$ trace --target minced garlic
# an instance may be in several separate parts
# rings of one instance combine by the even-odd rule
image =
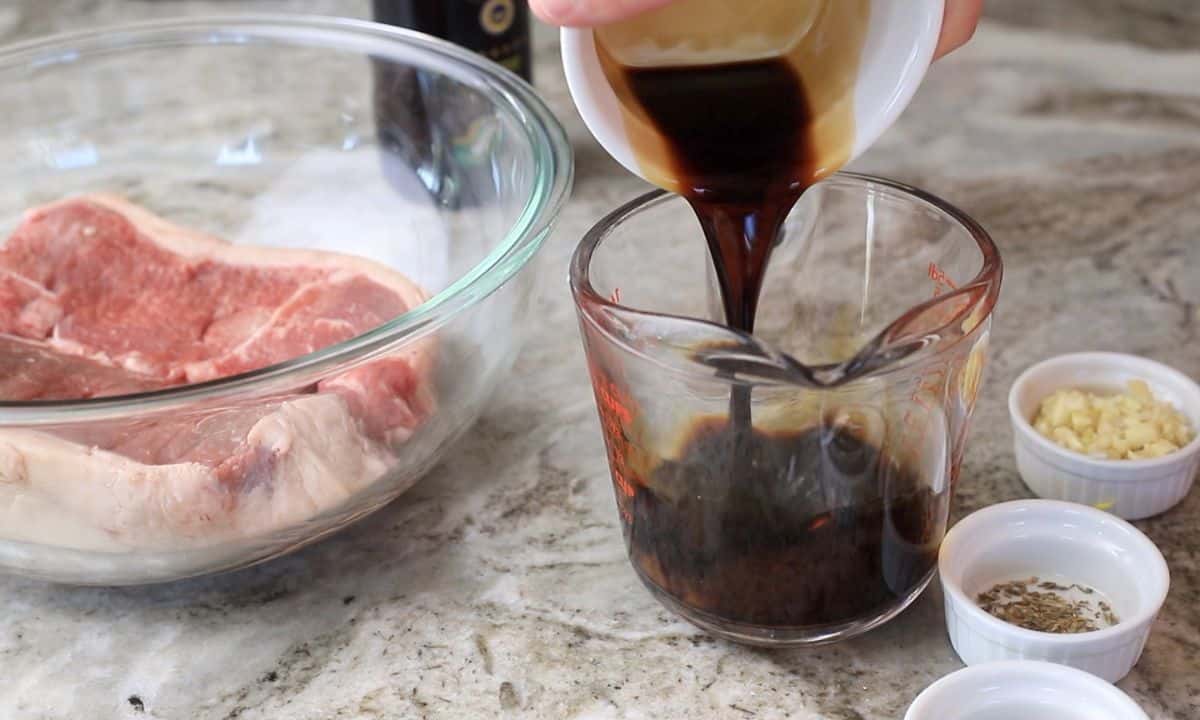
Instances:
[[[1060,446],[1096,457],[1111,459],[1142,459],[1159,457],[1178,450],[1192,440],[1193,434],[1188,420],[1170,404],[1156,400],[1144,380],[1131,380],[1123,393],[1103,395],[1075,389],[1059,390],[1042,401],[1033,425],[1037,431]]]

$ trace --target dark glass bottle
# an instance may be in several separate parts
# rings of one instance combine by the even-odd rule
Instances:
[[[528,81],[531,77],[531,52],[529,11],[525,0],[373,0],[374,19],[378,22],[410,28],[445,39],[482,55],[508,68]]]
[[[490,171],[486,140],[496,123],[490,101],[475,89],[414,67],[388,61],[374,62],[374,101],[377,130],[387,172],[407,173],[411,171],[441,206],[460,209],[488,202]],[[529,80],[531,76],[530,21],[526,0],[372,0],[375,21],[409,28],[442,38],[483,55]]]

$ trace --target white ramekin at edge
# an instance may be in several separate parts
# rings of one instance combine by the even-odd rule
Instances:
[[[967,665],[1004,660],[1042,660],[1075,667],[1114,683],[1124,677],[1139,659],[1155,619],[1168,593],[1169,574],[1166,562],[1153,542],[1129,523],[1105,512],[1079,504],[1048,500],[1021,500],[994,505],[973,513],[954,526],[944,540],[939,556],[939,573],[944,592],[946,622],[952,646]],[[1031,577],[1089,586],[1108,598],[1120,621],[1115,626],[1078,634],[1056,634],[1028,630],[996,618],[980,608],[974,599],[997,584]]]
[[[1181,372],[1146,358],[1114,353],[1080,353],[1054,357],[1029,368],[1014,382],[1009,395],[1009,411],[1013,427],[1017,467],[1026,485],[1038,496],[1096,506],[1127,519],[1139,519],[1162,513],[1181,501],[1190,490],[1200,467],[1200,386]],[[1197,435],[1185,448],[1160,458],[1141,460],[1111,460],[1094,458],[1062,448],[1037,432],[1031,423],[1042,400],[1057,390],[1070,388],[1122,390],[1132,378],[1145,380],[1157,399],[1170,403],[1187,417]]]
[[[1033,661],[1009,661],[977,665],[947,675],[926,688],[909,708],[904,720],[1149,720],[1134,701],[1115,687],[1092,675],[1065,666]]]

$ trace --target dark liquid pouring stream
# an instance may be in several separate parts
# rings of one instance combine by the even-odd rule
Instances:
[[[625,69],[625,77],[630,93],[647,113],[671,149],[671,160],[690,187],[685,194],[700,220],[718,279],[726,322],[733,329],[753,334],[758,302],[771,253],[785,220],[806,187],[794,179],[814,176],[816,161],[810,130],[812,116],[800,78],[785,59],[694,68]],[[748,430],[752,424],[749,386],[737,384],[731,396],[730,421],[735,428]]]

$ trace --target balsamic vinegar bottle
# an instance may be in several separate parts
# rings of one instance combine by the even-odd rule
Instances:
[[[499,123],[489,100],[475,89],[420,68],[386,60],[374,60],[374,104],[375,118],[385,171],[395,185],[410,185],[413,177],[443,209],[461,209],[490,204],[495,198],[489,141]],[[402,26],[446,39],[495,61],[527,80],[531,77],[530,20],[526,0],[372,0],[375,21]]]
[[[478,53],[504,66],[529,81],[531,77],[531,51],[529,11],[525,0],[373,0],[373,15],[377,22],[406,27],[442,38]]]

